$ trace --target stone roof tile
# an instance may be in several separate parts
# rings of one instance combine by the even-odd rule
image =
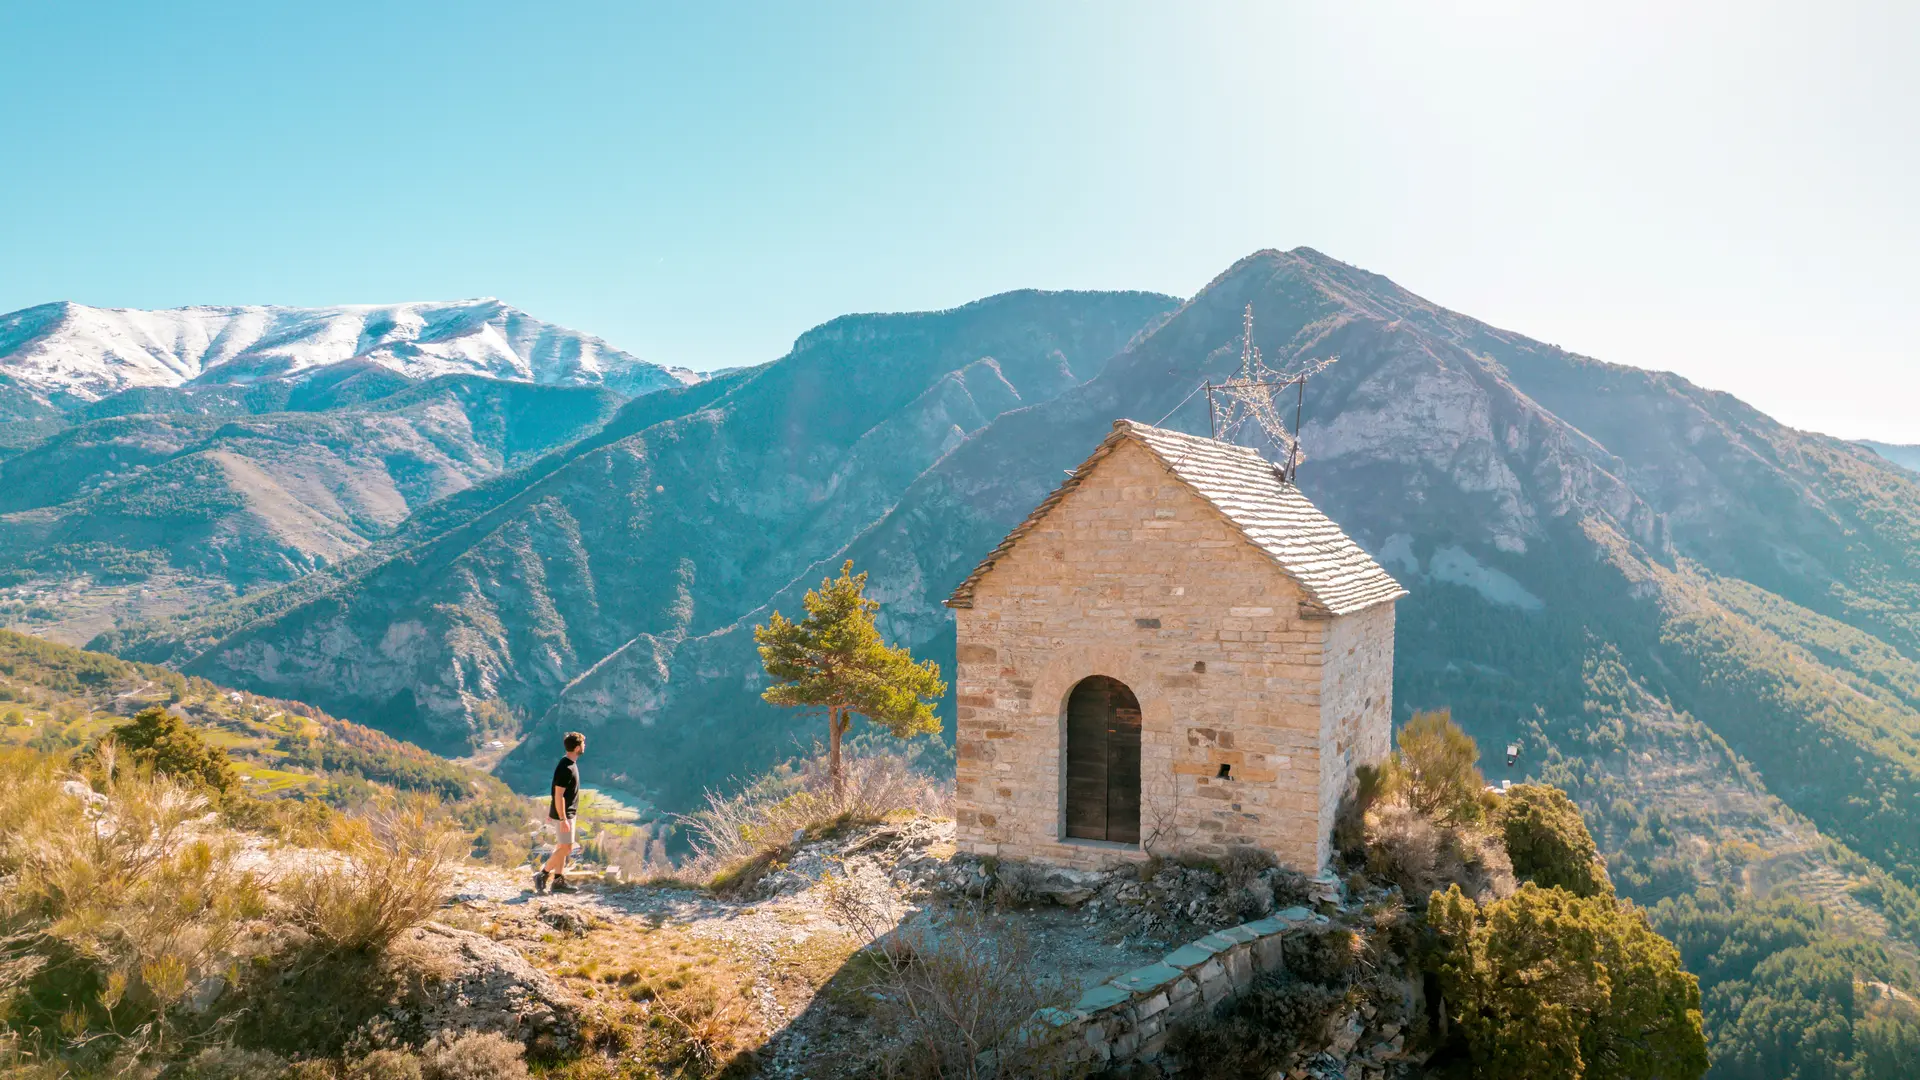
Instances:
[[[1351,614],[1408,594],[1372,557],[1311,503],[1297,487],[1284,481],[1280,468],[1250,448],[1118,419],[1110,436],[965,579],[946,602],[951,607],[972,607],[974,585],[1021,539],[1091,473],[1098,463],[1124,441],[1135,440],[1156,456],[1174,476],[1217,509],[1242,535],[1304,589],[1313,603],[1332,615]]]

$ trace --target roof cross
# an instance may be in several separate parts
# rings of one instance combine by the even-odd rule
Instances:
[[[1294,482],[1301,457],[1299,434],[1304,406],[1304,390],[1307,378],[1325,370],[1340,359],[1337,355],[1307,362],[1290,374],[1269,368],[1253,338],[1253,306],[1249,302],[1243,315],[1243,336],[1240,370],[1231,378],[1218,384],[1209,379],[1207,384],[1211,437],[1231,441],[1245,424],[1252,421],[1273,444],[1285,451],[1287,460],[1281,471],[1287,484]],[[1288,387],[1297,390],[1292,431],[1287,430],[1283,397]]]

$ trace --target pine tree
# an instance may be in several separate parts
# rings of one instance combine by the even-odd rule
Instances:
[[[141,711],[128,722],[113,729],[112,735],[122,750],[130,753],[134,761],[155,771],[223,793],[239,782],[228,755],[219,747],[209,743],[167,708],[153,706]]]
[[[854,714],[862,715],[901,739],[940,730],[930,703],[945,693],[938,666],[933,661],[915,662],[907,649],[886,644],[873,621],[879,603],[863,596],[867,573],[853,574],[849,559],[837,579],[826,579],[803,597],[807,616],[795,623],[776,611],[767,625],[755,627],[755,637],[766,672],[774,682],[761,696],[773,705],[825,708],[829,725],[829,772],[836,798],[843,792],[841,744]]]
[[[1473,1062],[1473,1075],[1490,1080],[1696,1080],[1708,1070],[1698,980],[1683,967],[1677,948],[1654,932],[1641,911],[1604,894],[1582,899],[1561,888],[1542,888],[1530,882],[1513,895],[1483,906],[1462,894],[1457,884],[1431,897],[1426,921],[1436,937],[1436,971],[1449,1013],[1457,1022]]]

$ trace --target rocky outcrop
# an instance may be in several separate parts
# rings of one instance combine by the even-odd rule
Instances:
[[[551,1050],[565,1050],[578,1036],[583,1002],[514,949],[482,935],[431,922],[409,930],[392,948],[415,978],[416,990],[382,1018],[398,1028],[430,1039],[437,1034],[469,1031],[498,1032],[522,1043],[546,1045]]]

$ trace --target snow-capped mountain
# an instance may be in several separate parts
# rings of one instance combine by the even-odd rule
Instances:
[[[700,380],[694,372],[649,363],[591,336],[538,320],[491,297],[471,300],[310,308],[266,306],[200,307],[154,310],[96,308],[65,301],[42,305],[0,316],[0,373],[43,393],[65,393],[90,401],[133,387],[252,383],[289,377],[349,360],[375,363],[415,378],[464,373],[551,385],[601,386],[629,396]]]

